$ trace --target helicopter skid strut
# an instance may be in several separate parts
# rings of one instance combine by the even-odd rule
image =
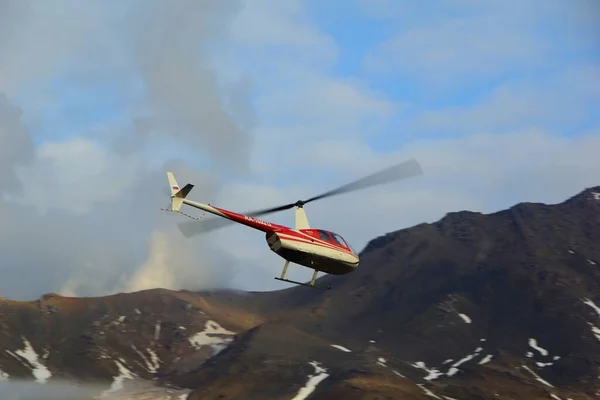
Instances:
[[[324,287],[316,286],[315,283],[317,276],[318,272],[319,271],[315,269],[310,283],[304,283],[287,279],[285,279],[285,275],[286,275],[289,264],[289,260],[286,260],[281,276],[282,277],[275,277],[274,279],[285,282],[292,283],[298,285],[309,287],[314,289],[323,290],[330,290],[332,287]]]

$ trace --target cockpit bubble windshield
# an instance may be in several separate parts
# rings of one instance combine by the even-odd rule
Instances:
[[[354,253],[356,253],[355,252],[351,245],[346,242],[341,236],[335,233],[331,232],[332,238],[333,236],[334,241],[342,246],[347,247]]]

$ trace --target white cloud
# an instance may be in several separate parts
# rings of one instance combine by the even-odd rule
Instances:
[[[317,28],[307,11],[306,2],[299,0],[280,1],[274,0],[261,0],[251,1],[245,0],[241,11],[232,22],[230,32],[231,44],[234,46],[223,49],[216,49],[216,54],[226,58],[232,58],[236,62],[228,62],[226,68],[251,71],[262,86],[266,84],[275,85],[281,84],[286,85],[285,81],[274,79],[282,74],[291,77],[297,77],[289,81],[297,81],[308,67],[312,69],[325,70],[336,61],[339,51],[333,38]]]
[[[553,74],[534,83],[521,79],[506,82],[494,88],[482,98],[468,105],[452,106],[424,112],[419,117],[418,126],[421,131],[433,130],[440,133],[454,133],[501,132],[525,126],[538,127],[569,128],[587,120],[595,115],[595,111],[600,105],[600,86],[596,77],[600,72],[600,67],[588,63],[567,68],[559,73]]]
[[[258,104],[263,109],[268,110],[269,115],[281,120],[289,121],[290,125],[304,121],[310,121],[314,124],[326,123],[333,121],[338,124],[347,120],[349,125],[354,124],[364,117],[375,118],[387,118],[394,112],[395,105],[380,95],[373,93],[358,82],[338,79],[316,74],[312,75],[307,74],[293,85],[287,84],[285,90],[273,90],[268,95],[260,97]],[[311,136],[311,131],[305,133]],[[322,112],[327,109],[327,113]]]
[[[565,87],[571,87],[573,97],[584,92],[586,99],[595,99],[594,64],[565,74],[561,84],[545,91],[526,87],[527,101],[511,109],[511,102],[522,93],[523,86],[500,89],[487,100],[468,109],[438,110],[421,118],[434,125],[477,126],[467,136],[425,140],[414,136],[399,149],[387,148],[383,156],[368,145],[405,104],[399,104],[372,90],[364,79],[336,77],[332,68],[340,50],[332,39],[313,24],[302,1],[287,2],[176,2],[172,9],[160,2],[145,6],[138,19],[127,19],[140,10],[123,5],[125,14],[102,8],[95,26],[125,21],[113,36],[100,40],[94,31],[67,28],[68,33],[83,36],[52,57],[54,65],[70,65],[51,73],[60,77],[67,70],[86,76],[80,83],[105,79],[127,82],[126,89],[142,82],[130,97],[140,100],[123,111],[134,129],[106,127],[93,140],[86,136],[40,145],[27,156],[19,156],[7,165],[8,177],[17,168],[23,192],[11,191],[12,202],[0,202],[0,292],[8,297],[33,298],[46,291],[91,295],[153,287],[198,288],[229,285],[253,290],[282,288],[272,277],[280,274],[284,261],[268,250],[263,233],[237,225],[204,237],[187,239],[175,228],[183,216],[167,216],[158,210],[167,205],[165,171],[173,170],[181,184],[190,182],[196,185],[189,197],[237,211],[266,207],[305,198],[409,157],[416,157],[422,164],[426,175],[383,187],[307,205],[310,224],[338,232],[359,250],[374,236],[424,221],[433,222],[447,212],[465,209],[488,212],[509,206],[518,201],[560,201],[595,182],[600,160],[593,152],[600,146],[598,131],[566,139],[554,131],[528,129],[532,119],[549,121],[567,105],[564,101],[546,101],[524,114],[522,108]],[[46,53],[34,47],[47,45],[45,39],[14,52],[19,60],[39,60]],[[18,118],[10,136],[0,132],[0,138],[13,144],[30,134]],[[46,102],[34,103],[21,93],[20,103],[27,116],[47,106]],[[290,278],[308,280],[311,271],[295,266],[290,269]],[[267,218],[275,222],[293,225],[292,211]],[[504,135],[484,134],[508,117]],[[38,69],[23,72],[23,77],[48,78]],[[482,62],[494,63],[494,55],[483,47]],[[55,30],[62,27],[51,16],[43,23]],[[15,64],[1,64],[0,69],[17,75]],[[15,282],[27,282],[27,290],[17,292]],[[457,42],[463,34],[457,31],[449,38]],[[524,60],[526,55],[518,51],[513,60]],[[429,49],[414,56],[422,61]],[[167,43],[157,40],[167,30]],[[106,55],[106,64],[92,62]],[[468,16],[486,11],[483,5]],[[488,27],[488,39],[498,32]],[[454,29],[453,21],[440,26]],[[511,55],[512,49],[504,47],[504,55]],[[92,52],[96,56],[82,62]]]
[[[78,158],[72,153],[60,159],[60,165],[45,162],[32,164],[24,182],[23,192],[2,203],[3,220],[0,229],[0,252],[2,256],[0,291],[9,297],[32,298],[49,291],[57,291],[67,295],[96,295],[150,287],[185,288],[195,289],[227,286],[232,278],[232,258],[226,253],[219,250],[211,239],[198,243],[188,243],[175,227],[177,216],[166,214],[159,209],[168,206],[166,170],[174,170],[179,180],[194,182],[196,191],[210,202],[217,192],[213,181],[178,164],[164,163],[156,170],[150,169],[135,158],[125,158],[109,165],[103,165],[103,161],[116,159],[114,154],[95,158],[103,152],[94,149]],[[126,176],[127,162],[135,161],[138,174]],[[24,291],[20,285],[18,293],[14,282],[28,282]],[[44,174],[39,176],[33,172],[42,170]]]
[[[333,68],[340,50],[328,35],[316,27],[307,12],[305,4],[299,1],[285,2],[253,2],[247,1],[243,10],[232,23],[232,46],[217,51],[214,64],[224,76],[234,77],[243,72],[253,76],[257,90],[253,96],[259,123],[253,131],[251,167],[256,177],[287,184],[290,168],[295,176],[307,174],[313,154],[309,151],[323,141],[332,141],[378,134],[395,113],[405,105],[388,100],[385,93],[374,91],[365,80],[354,78],[340,78],[335,75]],[[268,23],[260,23],[261,19],[253,20],[252,29],[249,22],[253,15],[269,15],[274,25],[286,31],[275,36],[271,32],[272,26]],[[252,40],[245,40],[245,34],[237,33],[252,30]],[[305,45],[310,41],[310,49]]]
[[[159,287],[172,288],[176,287],[175,270],[174,265],[181,261],[181,255],[186,256],[185,252],[179,254],[163,233],[159,231],[155,231],[151,236],[150,241],[148,258],[135,273],[126,286],[126,291],[137,291]],[[189,262],[188,259],[183,262]]]
[[[214,170],[201,174],[191,170],[181,161],[169,161],[174,151],[187,147],[183,155],[188,160],[206,162],[225,176],[233,162],[239,171],[247,161],[248,131],[253,115],[247,97],[247,80],[235,81],[225,93],[219,90],[216,74],[209,68],[210,54],[196,51],[198,46],[218,44],[237,6],[237,2],[200,3],[191,1],[155,2],[142,1],[114,7],[95,1],[72,11],[83,18],[75,24],[64,23],[60,16],[67,3],[60,3],[43,18],[25,2],[10,14],[15,24],[0,37],[0,69],[12,84],[2,88],[15,96],[24,112],[24,119],[13,104],[0,104],[0,139],[9,161],[0,178],[7,187],[10,183],[3,178],[14,173],[23,188],[5,191],[1,207],[3,218],[0,231],[0,292],[9,297],[30,299],[50,290],[71,294],[99,295],[155,282],[159,286],[198,288],[227,285],[231,278],[232,259],[209,242],[189,246],[166,224],[170,220],[158,209],[167,205],[165,171],[169,169],[177,173],[179,179],[193,180],[206,200],[214,199],[218,192]],[[32,139],[30,128],[53,119],[47,117],[57,110],[47,108],[49,104],[62,102],[61,91],[52,90],[53,85],[77,87],[80,93],[106,80],[125,83],[126,98],[139,100],[123,110],[133,128],[123,128],[122,120],[101,127],[92,141],[90,133],[82,129],[79,136],[53,143],[51,137],[38,138],[36,151],[24,145]],[[39,31],[55,38],[76,36],[58,46],[49,46],[48,37],[29,36],[28,31]],[[44,102],[31,95],[33,87],[44,93]],[[169,43],[157,41],[155,36],[167,31]],[[26,46],[17,46],[21,37],[28,37]],[[34,61],[39,68],[27,68]],[[169,257],[178,261],[167,265]]]
[[[402,71],[411,76],[416,76],[443,81],[458,76],[462,77],[494,74],[521,67],[534,65],[545,52],[545,45],[526,33],[517,29],[511,24],[505,24],[495,17],[485,18],[467,17],[435,22],[430,26],[416,27],[401,33],[379,46],[366,60],[366,67],[378,72],[395,73]]]
[[[541,6],[539,2],[526,0],[515,3],[500,1],[477,2],[453,0],[437,0],[434,6],[425,8],[410,4],[400,4],[395,2],[366,0],[361,2],[364,9],[369,11],[374,16],[392,21],[396,30],[394,34],[370,52],[365,59],[365,67],[374,72],[410,77],[424,83],[456,88],[480,78],[500,78],[527,70],[531,73],[539,73],[551,68],[561,59],[567,64],[573,58],[575,48],[586,55],[598,46],[598,7],[594,2],[585,0],[572,2],[550,1]]]
[[[323,45],[325,41],[329,41],[328,45],[334,45],[324,33],[318,31],[314,26],[307,24],[308,18],[303,2],[299,0],[292,0],[283,2],[276,0],[257,0],[255,1],[246,1],[241,11],[236,17],[233,22],[230,35],[234,42],[241,44],[268,47],[272,46],[313,48]]]
[[[20,182],[15,172],[15,168],[28,162],[34,156],[33,143],[22,123],[22,118],[21,111],[9,102],[9,100],[4,94],[0,93],[0,200],[2,194],[8,191],[18,190]]]
[[[86,138],[78,137],[63,142],[42,144],[37,150],[35,162],[16,170],[23,185],[23,191],[17,195],[10,196],[10,200],[35,206],[43,212],[51,208],[82,214],[93,212],[95,205],[119,200],[123,194],[131,190],[144,172],[141,157],[120,155],[103,145]]]
[[[148,249],[148,255],[145,261],[127,281],[124,286],[118,285],[115,290],[136,291],[160,287],[171,289],[194,288],[209,288],[214,285],[218,287],[227,286],[230,282],[232,271],[222,259],[220,265],[211,266],[210,258],[200,252],[190,250],[190,243],[186,243],[179,231],[174,231],[173,226],[162,230],[156,230],[151,233]]]

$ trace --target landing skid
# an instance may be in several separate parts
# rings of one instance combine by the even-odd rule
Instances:
[[[318,270],[315,269],[310,283],[304,283],[287,279],[285,277],[289,264],[289,260],[287,259],[282,272],[281,277],[275,277],[274,279],[285,282],[292,283],[298,285],[320,290],[330,290],[332,286],[326,287],[315,286],[316,277],[317,279]]]
[[[319,290],[330,290],[332,286],[325,287],[317,286],[313,284],[308,283],[304,283],[296,281],[274,277],[274,279],[285,282],[291,283],[302,286],[308,287]]]

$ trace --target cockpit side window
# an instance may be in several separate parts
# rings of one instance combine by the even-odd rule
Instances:
[[[318,230],[318,232],[320,239],[329,242],[331,242],[331,238],[328,233],[322,230]]]

